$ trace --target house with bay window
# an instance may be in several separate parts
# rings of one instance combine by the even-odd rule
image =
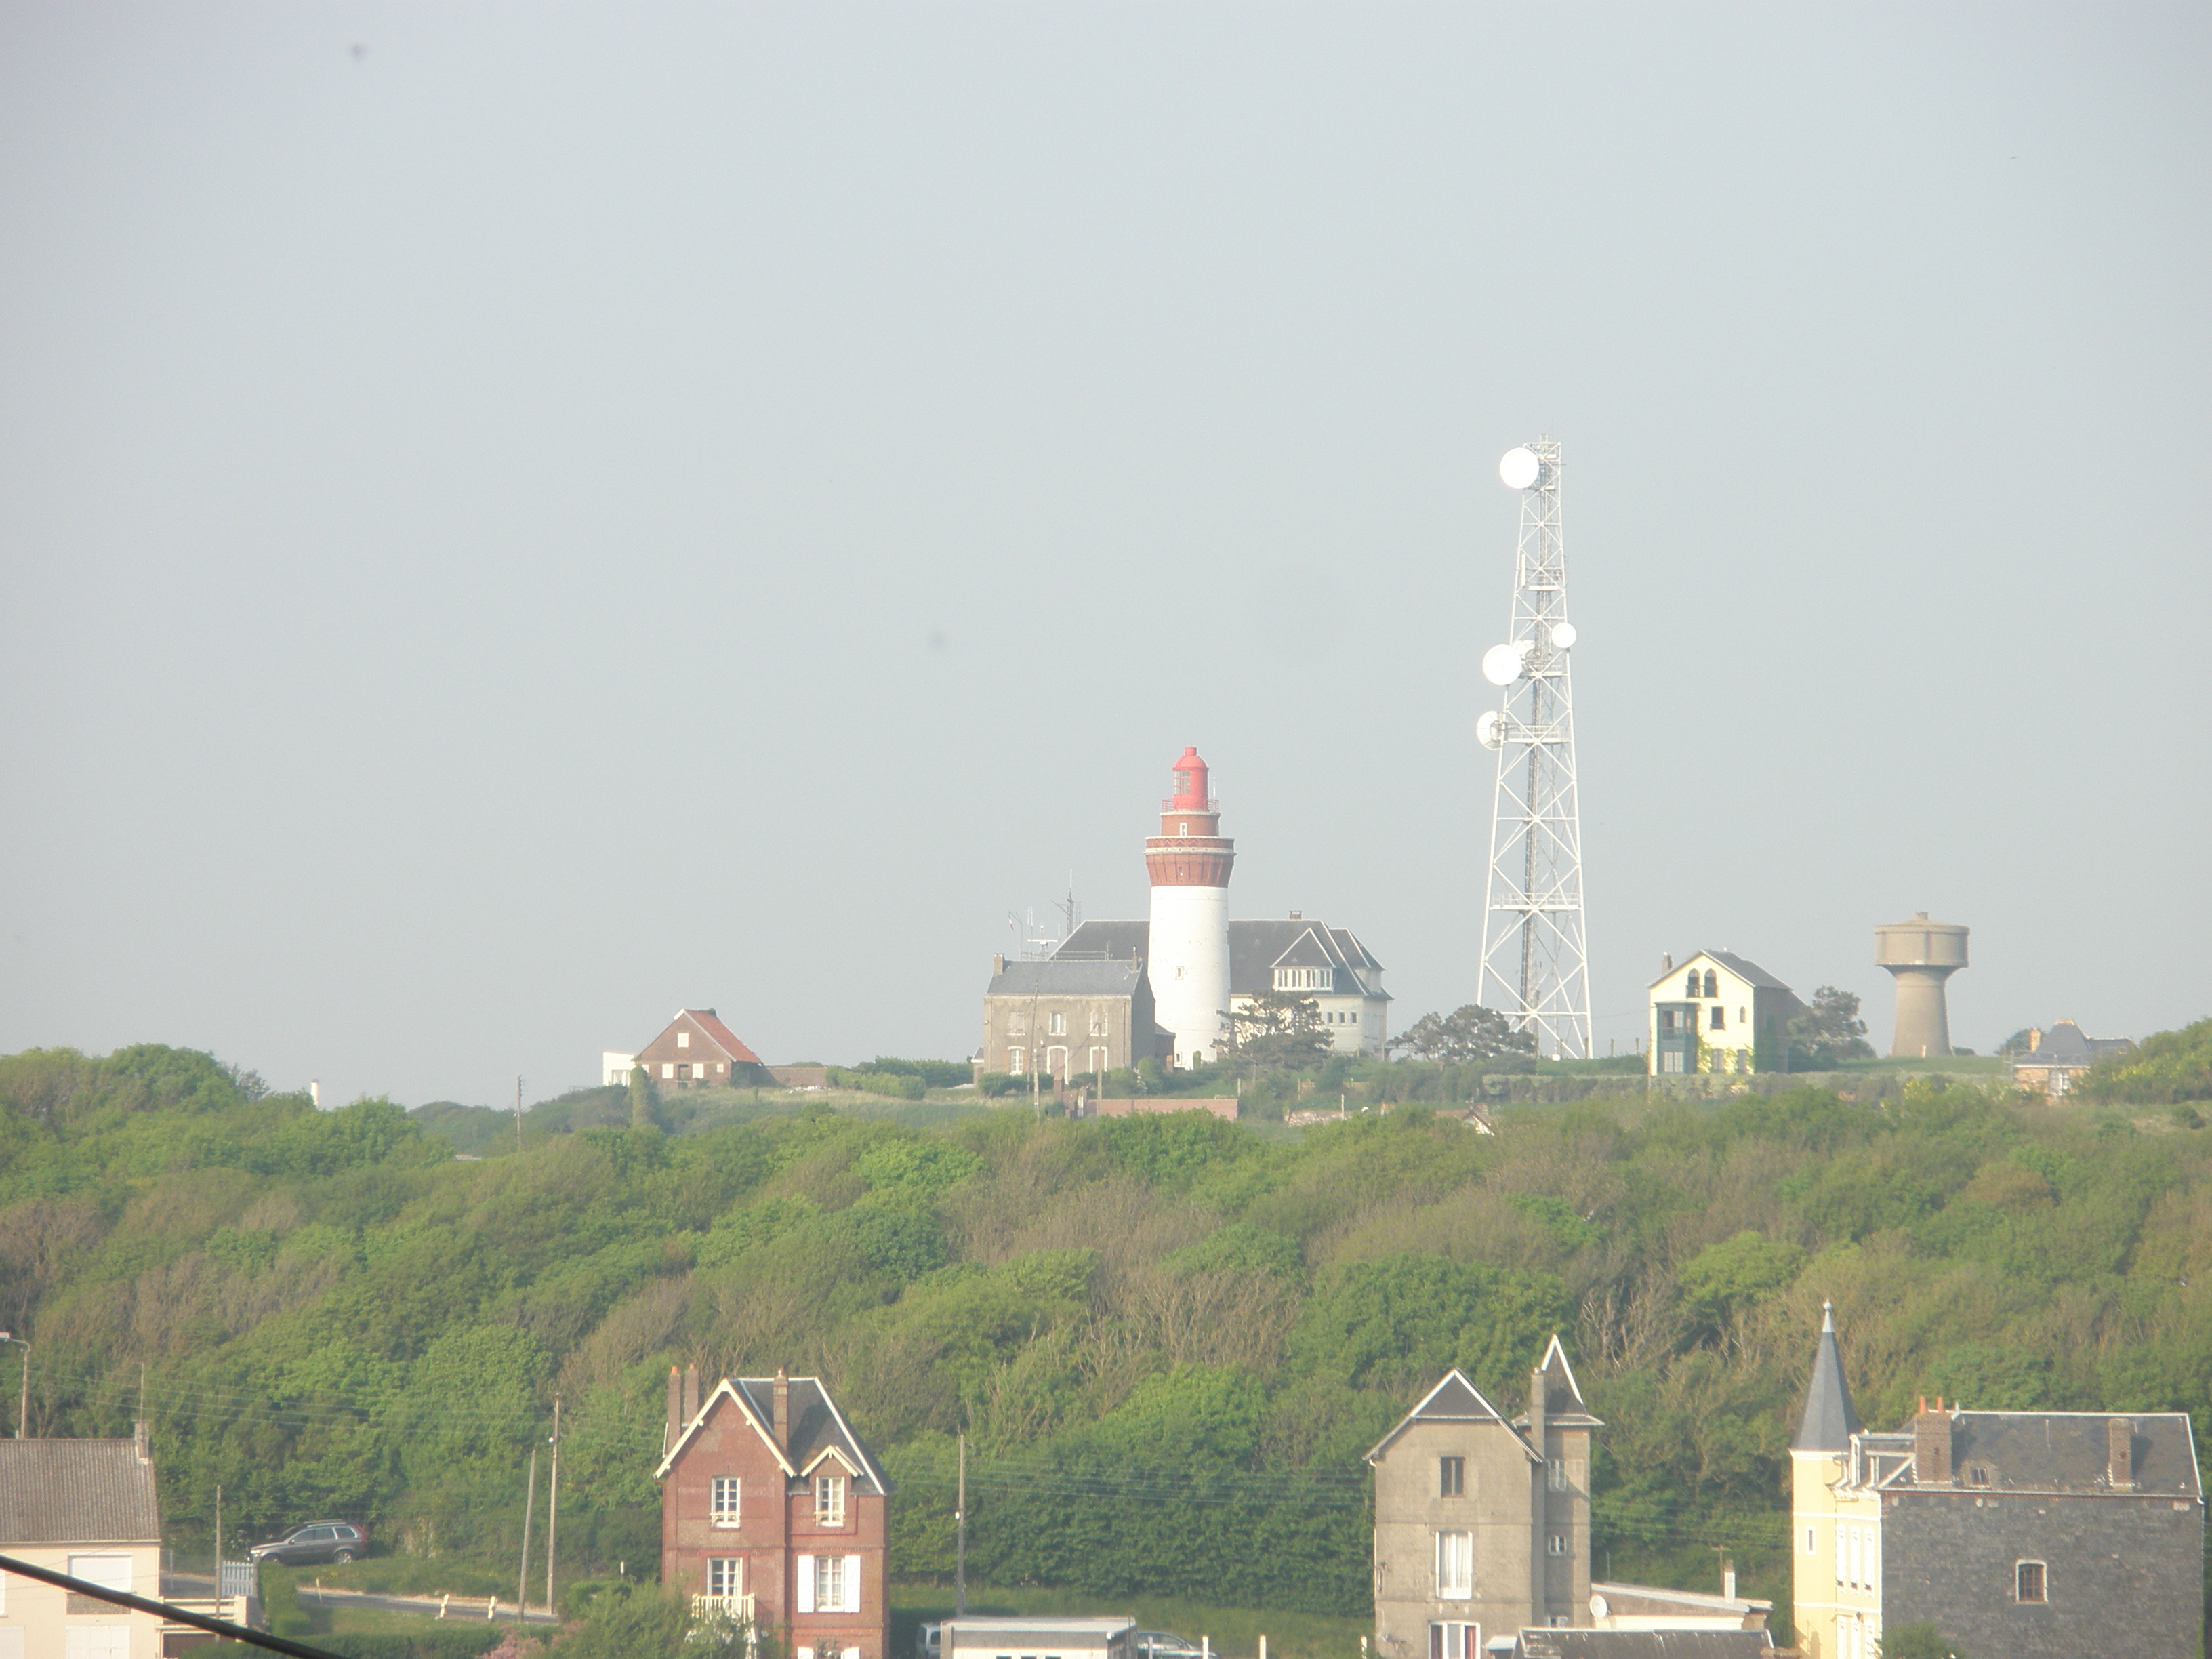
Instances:
[[[697,1370],[671,1370],[663,1455],[655,1475],[662,1485],[662,1583],[690,1595],[695,1609],[712,1609],[774,1636],[793,1659],[888,1659],[889,1621],[886,1556],[888,1481],[818,1377],[721,1378],[702,1400]]]

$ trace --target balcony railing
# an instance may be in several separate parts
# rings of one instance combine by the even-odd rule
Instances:
[[[1219,799],[1209,796],[1202,807],[1180,805],[1178,797],[1162,798],[1161,809],[1164,813],[1179,811],[1218,814],[1220,808]]]
[[[714,1611],[732,1621],[750,1624],[755,1620],[756,1597],[753,1594],[717,1595],[701,1593],[691,1596],[691,1607],[695,1615]]]

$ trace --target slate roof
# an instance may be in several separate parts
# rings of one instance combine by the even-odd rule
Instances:
[[[2203,1494],[2186,1413],[1968,1412],[1954,1413],[1952,1467],[1957,1486],[1972,1489],[1971,1468],[1978,1465],[1988,1470],[1990,1489],[2059,1493],[2112,1493],[2107,1480],[2107,1425],[2113,1418],[2124,1417],[2133,1422],[2133,1492],[2118,1494],[2197,1498]],[[1893,1491],[1915,1484],[1910,1472],[1885,1485]]]
[[[1455,1367],[1365,1455],[1365,1461],[1373,1464],[1406,1429],[1416,1422],[1493,1422],[1506,1430],[1531,1460],[1540,1464],[1542,1459],[1462,1371]]]
[[[1731,952],[1705,949],[1698,954],[1735,974],[1755,988],[1776,989],[1795,997],[1790,988],[1757,964]],[[1681,977],[1698,957],[1693,957],[1666,970],[1648,984],[1654,990],[1671,980]]]
[[[1850,1449],[1851,1437],[1861,1429],[1843,1372],[1831,1310],[1825,1304],[1823,1322],[1798,1431],[1791,1444],[1796,1450],[1846,1452]]]
[[[1668,1630],[1528,1629],[1521,1632],[1518,1654],[1524,1659],[1747,1659],[1772,1653],[1771,1638],[1765,1630],[1704,1631]]]
[[[873,1456],[845,1421],[825,1386],[816,1377],[789,1376],[788,1443],[778,1449],[796,1476],[805,1474],[825,1451],[838,1450],[855,1471],[854,1479],[887,1494],[892,1487]],[[757,1430],[773,1443],[775,1377],[723,1378],[710,1393],[665,1455],[655,1475],[664,1475],[719,1401],[730,1398],[752,1419]]]
[[[2124,1052],[2134,1046],[2129,1039],[2094,1039],[2087,1037],[2075,1021],[2061,1020],[2043,1032],[2036,1049],[2014,1054],[2011,1058],[2015,1066],[2046,1065],[2086,1066],[2107,1055]]]
[[[986,994],[990,996],[1131,996],[1142,981],[1141,965],[1127,957],[1116,960],[1075,958],[1058,956],[1042,961],[1006,962],[1003,970],[993,975]]]
[[[1279,920],[1232,920],[1228,923],[1232,995],[1254,996],[1273,989],[1273,970],[1277,965],[1330,967],[1340,971],[1336,994],[1351,994],[1362,991],[1355,969],[1379,972],[1382,965],[1350,929],[1331,928],[1324,923],[1300,917]],[[1148,955],[1149,921],[1142,920],[1106,920],[1084,921],[1055,953],[1054,960],[1075,958],[1140,959]],[[1378,989],[1364,994],[1389,1000],[1389,994]]]
[[[0,1439],[0,1545],[159,1542],[161,1529],[153,1464],[141,1458],[133,1439]]]

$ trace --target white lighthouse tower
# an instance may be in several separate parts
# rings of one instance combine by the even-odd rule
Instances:
[[[1157,1023],[1170,1036],[1173,1066],[1187,1069],[1206,1061],[1224,1039],[1223,1026],[1230,1002],[1227,889],[1234,858],[1234,842],[1218,836],[1218,804],[1209,793],[1207,767],[1194,747],[1188,747],[1174,765],[1175,793],[1163,802],[1160,834],[1147,839],[1146,856],[1151,885],[1148,972]]]

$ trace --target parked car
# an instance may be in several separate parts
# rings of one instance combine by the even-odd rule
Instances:
[[[940,1659],[942,1642],[942,1626],[937,1622],[922,1622],[916,1630],[915,1659]]]
[[[301,1526],[281,1539],[252,1546],[247,1553],[250,1561],[273,1561],[286,1566],[325,1562],[341,1564],[350,1562],[367,1553],[368,1540],[365,1528],[355,1523],[333,1521],[318,1521]]]
[[[1201,1659],[1202,1649],[1172,1632],[1152,1631],[1138,1631],[1133,1634],[1131,1640],[1132,1651],[1136,1659]]]

